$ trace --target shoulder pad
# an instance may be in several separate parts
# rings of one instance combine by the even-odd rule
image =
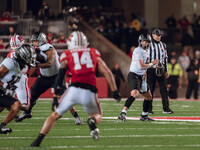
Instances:
[[[45,44],[39,47],[41,51],[45,52],[46,51],[50,50],[54,48],[52,45],[47,43],[48,44]]]

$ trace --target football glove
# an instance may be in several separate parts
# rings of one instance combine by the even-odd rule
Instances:
[[[35,47],[35,51],[37,55],[38,54],[40,53],[40,48],[39,47]]]
[[[117,91],[112,92],[112,95],[114,99],[118,102],[120,101],[122,97],[121,97],[120,93],[116,90]]]
[[[14,91],[9,89],[6,89],[5,95],[8,95],[13,96],[14,95]]]
[[[54,108],[58,106],[58,98],[56,97],[54,97],[52,103],[52,111],[53,111],[56,109]]]

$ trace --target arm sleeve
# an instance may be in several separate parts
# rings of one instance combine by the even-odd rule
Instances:
[[[65,77],[66,69],[67,68],[62,68],[58,70],[60,71],[59,72],[56,79],[54,87],[55,91],[56,96],[58,93],[57,87],[62,87],[64,78]]]

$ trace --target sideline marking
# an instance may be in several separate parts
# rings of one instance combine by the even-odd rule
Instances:
[[[147,147],[152,148],[162,148],[162,147],[166,148],[166,145],[110,145],[106,146],[100,145],[90,145],[82,146],[73,145],[69,146],[42,146],[38,148],[47,149],[66,149],[70,148],[68,149],[75,148],[99,148],[97,149],[102,148],[149,148]],[[189,144],[187,145],[167,145],[167,147],[173,147],[171,148],[182,147],[200,147],[200,145],[198,144],[193,144],[189,145]],[[0,149],[6,150],[4,149],[23,149],[21,150],[28,149],[36,149],[32,147],[0,147]]]
[[[187,121],[196,122],[200,122],[200,117],[151,117],[151,118],[156,120],[157,121]],[[139,120],[140,117],[128,117],[125,119],[130,120]],[[118,117],[101,117],[104,119],[118,119]]]

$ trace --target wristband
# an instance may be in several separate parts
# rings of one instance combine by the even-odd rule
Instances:
[[[149,63],[149,67],[148,65],[149,68],[153,66],[153,63]]]

